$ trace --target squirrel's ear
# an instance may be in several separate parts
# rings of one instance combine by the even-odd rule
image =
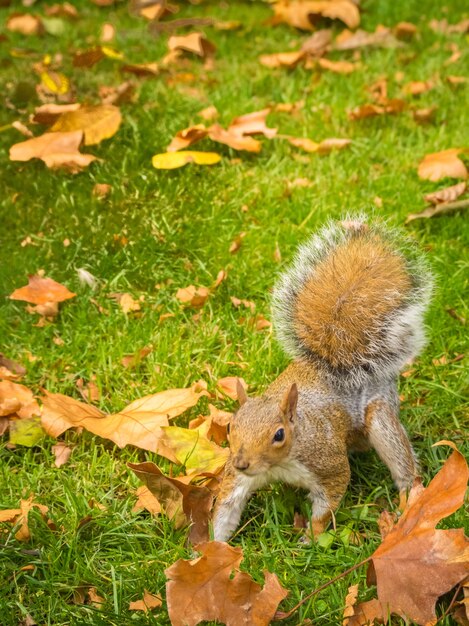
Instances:
[[[293,383],[289,389],[286,393],[281,403],[281,408],[282,412],[292,420],[296,414],[296,410],[298,398],[298,389],[296,383]]]
[[[238,399],[240,406],[241,406],[247,402],[248,398],[245,390],[238,377],[237,382],[237,393]]]

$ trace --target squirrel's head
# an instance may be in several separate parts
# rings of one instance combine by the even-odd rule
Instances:
[[[296,416],[296,408],[298,396],[297,385],[293,384],[288,388],[281,401],[268,396],[263,396],[255,398],[248,398],[244,389],[238,380],[238,397],[240,404],[240,408],[234,415],[229,426],[229,438],[232,463],[234,468],[244,474],[251,476],[262,474],[288,457],[292,446]]]

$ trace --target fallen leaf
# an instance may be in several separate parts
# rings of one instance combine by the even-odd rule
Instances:
[[[177,152],[170,152],[154,155],[152,158],[152,164],[155,169],[172,169],[179,168],[189,163],[194,163],[200,165],[212,165],[220,162],[221,158],[219,154],[211,152],[181,151]]]
[[[431,122],[434,118],[437,108],[436,106],[432,106],[426,108],[414,110],[413,115],[414,120],[419,123],[426,123]]]
[[[107,415],[94,406],[83,403],[62,394],[56,394],[45,391],[42,399],[43,403],[41,419],[43,428],[49,436],[57,437],[70,428],[82,427],[96,435],[110,440],[120,447],[131,445],[154,452],[160,449],[159,442],[163,433],[160,427],[169,425],[169,421],[197,403],[200,397],[208,394],[201,384],[197,383],[186,389],[171,389],[137,399],[118,413]],[[166,456],[176,462],[176,457],[167,450]]]
[[[338,19],[345,23],[348,27],[353,29],[357,28],[360,22],[360,16],[359,11],[355,3],[350,0],[279,0],[273,5],[274,13],[273,24],[285,23],[303,30],[313,30],[318,17],[333,19]]]
[[[270,106],[267,108],[237,117],[232,120],[228,128],[229,131],[243,136],[261,134],[270,139],[274,137],[277,133],[277,129],[267,127],[266,123],[266,119],[271,110]]]
[[[401,40],[408,41],[414,38],[418,32],[418,28],[413,23],[407,22],[399,22],[394,28],[394,33],[397,38]]]
[[[213,493],[207,487],[187,484],[180,479],[165,476],[155,464],[150,462],[145,462],[138,464],[128,463],[128,465],[145,484],[153,496],[157,499],[166,515],[175,523],[176,529],[190,523],[189,539],[192,543],[208,539],[208,524],[214,497]]]
[[[301,46],[301,50],[310,56],[319,57],[328,51],[332,42],[332,29],[320,29],[313,33]]]
[[[240,249],[242,245],[243,239],[245,238],[246,234],[245,232],[241,232],[240,234],[236,236],[234,240],[231,243],[229,249],[229,253],[232,254],[236,254]]]
[[[38,305],[45,304],[51,302],[61,302],[76,296],[76,294],[71,292],[63,285],[49,278],[45,278],[38,275],[30,275],[28,278],[29,284],[16,290],[8,297],[13,300],[19,300]]]
[[[111,24],[109,23],[104,23],[101,28],[100,39],[102,42],[107,43],[111,42],[115,37],[116,33],[115,27]]]
[[[58,468],[67,463],[70,458],[72,451],[70,447],[63,442],[59,442],[52,446],[51,450],[55,457],[54,465]]]
[[[461,22],[454,24],[448,24],[447,19],[437,20],[434,19],[429,22],[429,27],[435,32],[446,34],[466,34],[469,30],[469,19],[465,18]]]
[[[210,290],[206,287],[195,287],[194,285],[190,285],[185,288],[180,288],[176,293],[176,298],[185,305],[195,307],[193,308],[198,308],[203,306],[207,300],[210,294]]]
[[[70,93],[70,81],[64,74],[47,69],[40,73],[41,83],[41,87],[46,94],[59,95],[63,96]]]
[[[44,27],[39,17],[29,14],[16,13],[9,16],[6,25],[8,30],[22,34],[27,36],[40,34],[44,32]]]
[[[175,51],[180,50],[193,53],[201,57],[207,57],[214,55],[216,49],[214,45],[206,39],[202,33],[194,32],[181,36],[172,35],[168,41],[168,46],[170,51]]]
[[[246,392],[248,388],[247,384],[243,378],[230,376],[222,378],[217,381],[217,387],[227,396],[233,400],[238,400],[238,393],[237,389],[238,381]]]
[[[55,4],[51,6],[45,7],[45,13],[50,17],[65,17],[73,20],[78,18],[79,16],[77,9],[73,5],[68,2],[65,2],[61,4]]]
[[[394,613],[423,626],[436,623],[435,605],[438,598],[449,591],[466,577],[469,571],[469,543],[462,529],[439,530],[435,528],[436,524],[456,511],[463,505],[469,474],[467,464],[462,454],[456,448],[426,489],[418,483],[411,490],[406,508],[398,522],[371,557],[377,582],[378,607],[383,615]],[[436,445],[448,444],[455,447],[451,442],[440,442]]]
[[[96,587],[90,587],[87,592],[89,600],[92,606],[93,606],[98,609],[102,609],[102,608],[105,603],[105,599],[98,594]]]
[[[303,60],[306,54],[303,50],[298,51],[269,54],[260,55],[259,60],[261,64],[269,68],[276,68],[280,67],[289,68],[295,68],[301,60]]]
[[[105,58],[105,54],[101,46],[96,46],[94,48],[80,52],[75,53],[73,59],[73,65],[76,67],[92,67],[100,61]]]
[[[194,626],[204,621],[217,621],[230,626],[267,626],[274,617],[278,604],[289,594],[280,584],[275,574],[264,572],[265,580],[264,587],[254,582],[249,574],[239,571],[239,566],[243,557],[241,548],[234,548],[225,543],[212,541],[196,545],[196,550],[201,553],[200,557],[190,560],[180,559],[164,571],[167,577],[166,591],[169,616],[173,626]],[[222,597],[222,603],[213,600]]]
[[[143,509],[149,512],[153,515],[159,515],[161,512],[161,505],[158,500],[149,489],[146,485],[142,485],[137,489],[136,493],[137,497],[137,501],[133,507],[132,511],[138,511]]]
[[[342,32],[336,39],[333,49],[338,50],[354,50],[367,47],[392,48],[402,47],[404,44],[395,37],[389,28],[379,27],[372,33],[361,30],[358,30],[354,33],[347,31]]]
[[[425,200],[435,205],[442,203],[454,201],[466,191],[467,186],[466,182],[462,182],[457,184],[426,195],[424,197]]]
[[[272,327],[272,323],[268,320],[261,314],[258,314],[254,317],[253,321],[256,331],[261,331],[266,329],[270,329]]]
[[[95,196],[99,198],[104,198],[110,194],[112,190],[112,186],[110,184],[102,183],[96,183],[93,188],[92,193]]]
[[[41,412],[38,404],[34,398],[33,392],[25,386],[8,380],[0,381],[0,416],[8,416],[15,415],[22,419],[27,419],[35,416],[39,416]]]
[[[188,147],[206,137],[208,133],[207,129],[204,124],[200,124],[178,131],[177,133],[166,148],[167,152],[172,152],[186,149]]]
[[[121,364],[127,369],[132,369],[138,366],[144,358],[145,359],[153,350],[153,345],[149,345],[145,346],[133,354],[131,355],[125,355],[121,360]]]
[[[385,538],[394,527],[398,520],[398,518],[396,514],[391,513],[387,510],[383,510],[380,514],[378,521],[378,525],[381,537],[383,541]]]
[[[141,306],[139,301],[135,300],[129,293],[120,294],[118,301],[119,305],[124,313],[124,314],[128,314],[132,312],[136,312],[141,310]]]
[[[184,465],[191,474],[199,474],[203,472],[209,472],[215,474],[221,471],[225,464],[229,455],[229,449],[221,447],[204,437],[197,431],[175,426],[162,427],[163,434],[161,440],[165,450],[160,447],[158,450],[162,456],[166,456],[165,449],[170,451],[180,464]]]
[[[198,112],[197,115],[198,115],[204,119],[204,120],[209,121],[216,119],[219,115],[219,114],[215,106],[211,105],[211,106],[205,108]]]
[[[89,403],[93,402],[97,402],[101,399],[101,394],[99,389],[94,380],[91,380],[86,384],[82,378],[78,378],[76,382],[76,386],[80,394],[85,401]]]
[[[405,101],[395,98],[393,99],[386,99],[380,104],[367,103],[356,108],[348,112],[349,119],[354,120],[359,120],[370,117],[387,114],[394,114],[402,112],[406,105]]]
[[[158,63],[154,62],[149,63],[135,64],[125,64],[120,68],[122,72],[130,73],[141,77],[157,76],[160,72],[160,69]]]
[[[455,86],[466,84],[468,81],[469,83],[469,78],[464,76],[449,75],[445,77],[447,81],[450,85]]]
[[[427,154],[418,166],[418,174],[421,179],[429,180],[435,182],[447,177],[454,178],[467,178],[468,172],[466,167],[462,160],[457,157],[464,150],[460,149],[449,149],[440,152]]]
[[[406,84],[403,89],[405,93],[414,96],[420,95],[432,89],[433,89],[434,85],[433,81],[429,80],[427,81],[413,81]]]
[[[241,132],[231,128],[225,129],[218,124],[213,124],[208,130],[208,135],[210,139],[228,146],[236,150],[245,150],[249,152],[257,153],[261,151],[262,146],[260,142],[252,137],[248,136],[244,136]]]
[[[227,276],[227,272],[223,269],[218,272],[215,282],[213,284],[212,289],[216,289],[222,282],[226,280]]]
[[[13,416],[9,425],[9,443],[16,445],[20,445],[28,447],[33,447],[46,435],[41,425],[41,419],[39,416],[35,416],[23,419],[17,419]]]
[[[136,98],[135,93],[135,85],[130,81],[126,81],[116,86],[101,86],[99,89],[99,96],[103,104],[111,104],[118,105],[124,103],[134,102]]]
[[[77,173],[87,166],[97,158],[93,155],[85,154],[79,152],[79,147],[82,143],[83,135],[83,131],[76,131],[74,132],[56,132],[46,133],[42,135],[14,145],[10,149],[10,160],[15,161],[28,161],[34,158],[38,158],[44,161],[47,167],[52,169],[61,168],[67,169],[73,173]]]
[[[340,74],[347,75],[355,71],[359,68],[359,64],[346,61],[333,61],[326,58],[322,58],[318,60],[318,65],[323,69],[336,73]]]
[[[142,600],[130,602],[129,606],[129,610],[142,611],[146,613],[151,610],[160,607],[162,604],[162,600],[160,596],[152,594],[145,589],[144,591],[144,595]]]
[[[29,137],[34,137],[32,133],[26,125],[19,121],[15,121],[11,123],[12,127],[19,132],[24,136]]]
[[[118,130],[122,120],[121,112],[116,106],[109,104],[103,104],[94,106],[83,106],[76,110],[63,113],[57,120],[51,128],[52,132],[61,132],[82,131],[84,135],[84,145],[93,145],[113,136]]]
[[[18,379],[26,374],[26,369],[20,364],[11,359],[7,358],[3,353],[0,353],[0,378],[7,379]]]
[[[343,613],[343,617],[342,626],[347,626],[349,623],[349,618],[354,615],[354,607],[356,603],[358,594],[358,584],[349,586],[347,595],[345,599],[345,604]]]
[[[81,107],[80,103],[62,104],[48,103],[50,104],[44,104],[36,108],[32,118],[33,121],[40,124],[49,125],[53,124],[58,118],[62,114],[66,112],[75,111]]]
[[[418,213],[414,214],[409,214],[405,221],[405,225],[417,219],[439,217],[437,216],[446,215],[452,213],[457,210],[468,207],[464,201],[461,201],[461,205],[465,205],[460,207],[458,202],[450,203],[441,203],[437,205],[428,207],[422,211]]]
[[[28,524],[28,515],[32,508],[38,508],[42,516],[45,516],[48,510],[47,506],[34,502],[34,496],[32,495],[27,499],[22,499],[20,502],[20,508],[18,509],[0,510],[0,522],[7,522],[21,525],[15,536],[18,541],[27,542],[31,537],[31,533]]]
[[[245,299],[240,299],[236,297],[232,296],[231,295],[230,299],[233,305],[238,309],[241,305],[253,311],[255,310],[255,303],[251,301],[249,301]]]

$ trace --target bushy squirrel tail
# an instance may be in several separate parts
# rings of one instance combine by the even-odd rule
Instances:
[[[368,224],[363,216],[346,218],[343,222],[331,222],[301,246],[291,267],[280,278],[273,293],[273,314],[277,335],[286,352],[293,357],[309,360],[334,383],[346,386],[359,386],[376,379],[380,380],[396,376],[404,364],[418,354],[425,342],[423,316],[430,299],[433,284],[432,275],[424,257],[418,253],[407,238],[395,230],[377,223]]]

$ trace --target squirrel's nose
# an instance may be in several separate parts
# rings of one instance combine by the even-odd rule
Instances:
[[[234,463],[235,468],[241,471],[243,471],[249,468],[249,462],[243,459],[237,459],[239,460],[235,460]]]

